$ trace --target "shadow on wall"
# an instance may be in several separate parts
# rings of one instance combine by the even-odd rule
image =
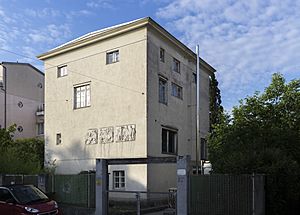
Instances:
[[[96,158],[91,157],[90,153],[86,149],[84,142],[79,140],[74,141],[70,144],[64,145],[64,143],[57,145],[49,142],[49,138],[48,135],[45,139],[45,166],[49,172],[54,173],[73,174],[77,174],[83,171],[95,170]]]

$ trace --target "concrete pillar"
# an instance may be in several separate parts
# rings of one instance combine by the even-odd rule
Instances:
[[[96,162],[96,210],[95,215],[107,215],[108,213],[108,198],[107,187],[108,183],[107,181],[108,169],[106,160],[102,159],[97,159]]]
[[[185,155],[187,156],[178,156],[177,159],[177,215],[188,215],[189,213],[189,184],[190,176],[189,178],[190,170],[190,163],[191,159],[190,155]]]

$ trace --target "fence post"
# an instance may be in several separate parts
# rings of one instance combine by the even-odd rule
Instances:
[[[95,215],[107,215],[108,213],[108,200],[107,183],[108,185],[107,178],[108,170],[107,165],[107,161],[104,159],[96,159],[96,210]]]
[[[45,174],[41,174],[39,175],[38,176],[38,188],[45,192],[46,192],[46,175]]]
[[[189,172],[191,158],[189,154],[185,156],[178,156],[177,159],[177,215],[185,215],[189,214],[189,178],[190,170]]]
[[[141,215],[141,210],[140,197],[140,193],[137,192],[136,194],[137,204],[137,215]]]

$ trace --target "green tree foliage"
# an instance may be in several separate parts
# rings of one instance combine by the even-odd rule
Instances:
[[[7,130],[3,129],[0,130],[0,173],[25,174],[29,174],[38,173],[42,171],[44,160],[44,141],[40,139],[36,138],[23,139],[13,140],[12,138],[15,130],[15,126],[10,126]]]
[[[300,194],[300,89],[300,79],[293,80],[287,84],[281,74],[274,74],[272,78],[272,82],[261,94],[257,92],[253,95],[241,100],[239,107],[234,107],[231,116],[223,114],[219,123],[215,125],[212,133],[209,139],[209,158],[212,163],[213,167],[215,173],[227,173],[240,174],[261,173],[266,175],[266,209],[269,214],[290,214],[288,211],[293,207],[296,212],[299,208]]]
[[[210,129],[212,132],[214,125],[215,125],[220,123],[222,119],[223,108],[221,104],[221,95],[220,90],[218,87],[218,82],[215,76],[215,74],[212,74],[210,78]]]
[[[216,172],[223,173],[250,173],[254,172],[258,173],[275,174],[289,174],[300,173],[300,90],[300,79],[291,81],[290,83],[286,83],[282,75],[278,74],[274,74],[271,83],[262,94],[256,93],[252,96],[250,96],[241,101],[239,107],[234,107],[231,119],[229,116],[223,115],[219,124],[215,126],[215,130],[209,141],[209,145],[210,159]]]

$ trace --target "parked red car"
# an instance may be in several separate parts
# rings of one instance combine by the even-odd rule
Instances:
[[[55,201],[51,200],[39,189],[32,185],[9,185],[7,186],[0,186],[0,214],[7,215],[30,215],[34,214],[39,215],[61,215],[57,204]]]

